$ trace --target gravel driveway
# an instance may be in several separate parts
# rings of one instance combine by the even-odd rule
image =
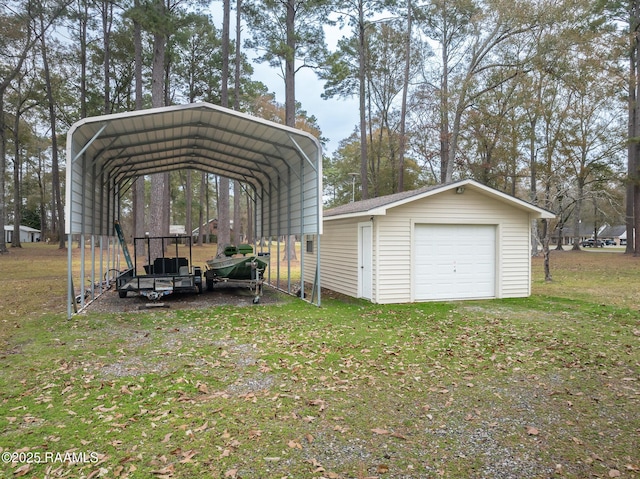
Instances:
[[[99,312],[103,313],[130,312],[157,308],[182,309],[200,309],[223,305],[242,306],[253,306],[254,292],[248,288],[222,284],[216,284],[212,292],[205,289],[201,294],[190,293],[169,295],[157,301],[150,301],[145,297],[131,294],[126,298],[120,298],[117,291],[113,288],[109,290],[85,307],[85,312]],[[273,304],[284,300],[288,296],[265,285],[259,304]]]

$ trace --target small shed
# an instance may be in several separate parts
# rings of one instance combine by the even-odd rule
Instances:
[[[463,180],[347,204],[324,212],[321,264],[323,287],[349,296],[367,299],[375,303],[401,303],[425,301],[520,297],[530,296],[531,287],[531,226],[534,219],[556,217],[553,213],[472,180]],[[307,240],[307,252],[315,246]]]
[[[24,225],[19,225],[20,239],[21,243],[37,242],[41,240],[41,231]],[[5,225],[4,228],[5,242],[10,244],[13,240],[13,236],[16,228],[12,225]]]

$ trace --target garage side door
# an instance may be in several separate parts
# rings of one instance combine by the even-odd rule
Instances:
[[[488,225],[415,225],[414,242],[414,300],[462,299],[489,298],[495,297],[496,265],[496,227]]]

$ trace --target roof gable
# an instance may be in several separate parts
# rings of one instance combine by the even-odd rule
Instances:
[[[534,205],[481,184],[474,180],[468,179],[445,184],[427,186],[418,189],[350,203],[324,211],[323,216],[325,221],[352,217],[386,215],[388,210],[426,197],[461,188],[462,193],[465,188],[472,188],[486,195],[507,203],[517,208],[532,214],[537,218],[555,218],[555,214]]]

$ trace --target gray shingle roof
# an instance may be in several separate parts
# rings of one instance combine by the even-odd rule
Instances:
[[[327,217],[348,214],[360,213],[368,211],[419,195],[423,193],[445,187],[448,185],[440,184],[426,186],[419,189],[392,194],[354,202],[343,205],[324,211],[322,216]]]

